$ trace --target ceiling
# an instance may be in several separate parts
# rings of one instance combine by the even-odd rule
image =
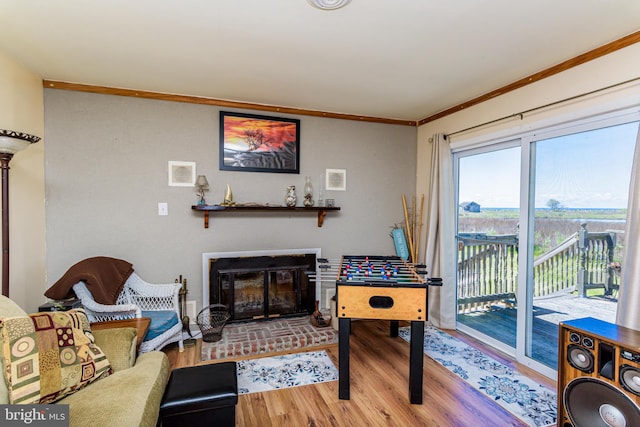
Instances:
[[[340,10],[324,11],[311,7],[306,0],[102,0],[0,0],[0,49],[47,80],[186,95],[352,115],[416,121],[506,85],[640,30],[640,0],[493,0],[489,2],[478,0],[355,0]]]

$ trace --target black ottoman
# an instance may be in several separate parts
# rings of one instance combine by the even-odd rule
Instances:
[[[207,425],[226,426],[235,427],[235,407],[238,401],[236,367],[236,362],[223,362],[214,364],[202,365],[176,369],[172,371],[160,406],[160,419],[163,427],[184,426],[189,426],[193,427]]]

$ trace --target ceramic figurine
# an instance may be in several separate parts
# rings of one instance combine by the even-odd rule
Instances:
[[[227,184],[225,193],[223,203],[221,203],[221,206],[232,206],[236,204],[233,200],[233,195],[230,187],[229,184]]]
[[[287,188],[287,192],[285,198],[285,202],[286,206],[290,207],[294,207],[296,205],[297,201],[297,196],[295,190],[295,186],[292,185]]]

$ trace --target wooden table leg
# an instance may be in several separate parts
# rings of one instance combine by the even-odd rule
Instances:
[[[350,338],[351,318],[339,318],[339,399],[344,400],[350,400],[350,368],[349,364],[350,346]]]
[[[423,361],[424,356],[423,352],[424,340],[424,321],[411,321],[410,363],[409,384],[409,396],[411,404],[422,404],[423,396]]]

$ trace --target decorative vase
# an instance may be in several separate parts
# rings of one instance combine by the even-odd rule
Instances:
[[[295,186],[292,185],[287,188],[287,192],[285,198],[285,202],[286,206],[291,207],[295,207],[295,206],[297,202],[297,194],[296,196]]]
[[[305,177],[304,196],[304,201],[303,203],[305,207],[309,207],[314,205],[313,194],[313,188],[311,183],[311,179],[310,175]]]

